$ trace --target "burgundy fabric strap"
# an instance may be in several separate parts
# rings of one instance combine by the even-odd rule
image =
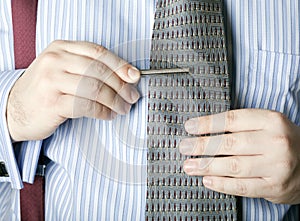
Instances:
[[[44,219],[44,185],[45,185],[44,181],[44,177],[40,176],[36,176],[35,179],[34,184],[32,184],[24,183],[24,187],[21,191],[21,220],[24,221],[43,221]]]
[[[37,0],[12,0],[12,16],[14,36],[14,43],[15,65],[16,69],[27,68],[32,62],[35,58],[36,53],[35,46],[36,23],[37,5]],[[20,197],[21,205],[21,217],[22,221],[40,221],[44,220],[44,177],[36,176],[34,184],[30,184],[24,183],[24,187],[21,191]]]
[[[12,16],[14,36],[14,43],[15,63],[16,69],[27,68],[31,63],[34,59],[36,54],[35,51],[36,24],[37,4],[37,0],[12,0]]]

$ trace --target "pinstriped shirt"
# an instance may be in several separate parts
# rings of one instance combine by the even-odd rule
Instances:
[[[147,100],[145,96],[133,107],[129,115],[120,117],[111,122],[84,118],[69,120],[59,127],[51,137],[43,141],[24,142],[20,152],[14,153],[6,124],[5,111],[8,94],[12,86],[24,70],[15,70],[14,66],[12,25],[10,0],[0,1],[0,94],[1,98],[0,151],[0,160],[5,163],[10,176],[6,178],[0,177],[0,220],[20,220],[19,197],[19,190],[22,186],[22,181],[33,182],[35,172],[41,145],[45,148],[45,153],[52,161],[46,170],[46,220],[144,220],[146,181],[146,153],[146,132]],[[300,4],[298,0],[257,0],[247,1],[225,0],[228,32],[228,38],[232,43],[234,88],[233,86],[233,108],[246,108],[250,107],[270,109],[282,112],[299,126],[300,81]],[[138,1],[134,0],[45,0],[39,1],[37,24],[37,55],[41,53],[49,43],[56,39],[80,40],[94,42],[104,46],[139,68],[149,68],[151,33],[155,7],[155,0]],[[298,208],[294,206],[273,204],[263,199],[242,198],[243,220],[299,220]],[[147,88],[143,78],[138,86],[143,96]]]

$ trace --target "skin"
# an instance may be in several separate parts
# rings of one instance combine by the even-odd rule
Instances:
[[[64,41],[59,40],[52,43],[38,56],[23,74],[16,82],[11,91],[8,99],[7,110],[7,121],[9,130],[11,137],[14,141],[39,140],[49,137],[56,129],[60,125],[69,118],[90,117],[105,120],[109,120],[113,119],[118,115],[128,114],[132,105],[139,99],[139,94],[135,86],[140,77],[140,73],[137,69],[103,47],[95,44],[86,42]]]
[[[203,176],[203,182],[206,187],[216,191],[234,195],[255,198],[263,198],[274,203],[296,204],[300,203],[300,128],[287,119],[283,114],[273,111],[257,109],[243,109],[230,111],[224,113],[192,119],[185,123],[185,128],[189,134],[199,135],[228,132],[225,134],[221,134],[208,137],[199,136],[182,140],[179,149],[182,154],[195,156],[210,155],[212,158],[200,159],[187,159],[184,163],[184,171],[189,175]]]
[[[118,114],[122,115],[129,113],[131,107],[139,98],[139,93],[134,85],[139,81],[140,73],[137,69],[99,45],[85,42],[63,41],[54,41],[34,61],[16,82],[9,95],[7,107],[7,121],[11,138],[15,141],[40,140],[48,137],[66,120],[70,118],[89,117],[105,120],[114,119]],[[185,123],[185,127],[188,133],[195,135],[201,135],[228,132],[224,134],[207,137],[201,136],[182,140],[179,149],[182,154],[196,156],[208,155],[212,158],[200,159],[189,159],[184,162],[184,170],[188,175],[204,176],[203,181],[204,185],[212,190],[235,195],[256,198],[264,198],[274,203],[300,204],[300,128],[294,124],[281,114],[273,111],[254,109],[242,109],[219,114],[192,119]]]

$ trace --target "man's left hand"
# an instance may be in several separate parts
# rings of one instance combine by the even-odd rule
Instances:
[[[196,135],[215,134],[211,136],[200,136],[182,140],[179,149],[182,154],[196,156],[210,156],[208,157],[193,159],[187,159],[184,163],[183,167],[185,172],[189,175],[203,176],[203,182],[206,187],[213,190],[229,194],[254,198],[263,198],[274,203],[280,203],[295,204],[300,203],[300,128],[287,119],[283,114],[274,111],[255,109],[240,109],[218,114],[191,119],[185,123],[185,129],[190,134]]]

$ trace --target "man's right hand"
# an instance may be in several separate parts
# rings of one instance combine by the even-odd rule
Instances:
[[[69,118],[87,117],[108,120],[115,118],[119,114],[126,114],[130,111],[131,105],[139,99],[139,94],[134,84],[138,82],[140,77],[140,73],[137,69],[103,47],[92,43],[84,42],[62,41],[54,41],[35,60],[17,81],[10,92],[7,108],[7,121],[9,130],[11,137],[14,141],[37,140],[46,138],[52,134],[60,124]]]

